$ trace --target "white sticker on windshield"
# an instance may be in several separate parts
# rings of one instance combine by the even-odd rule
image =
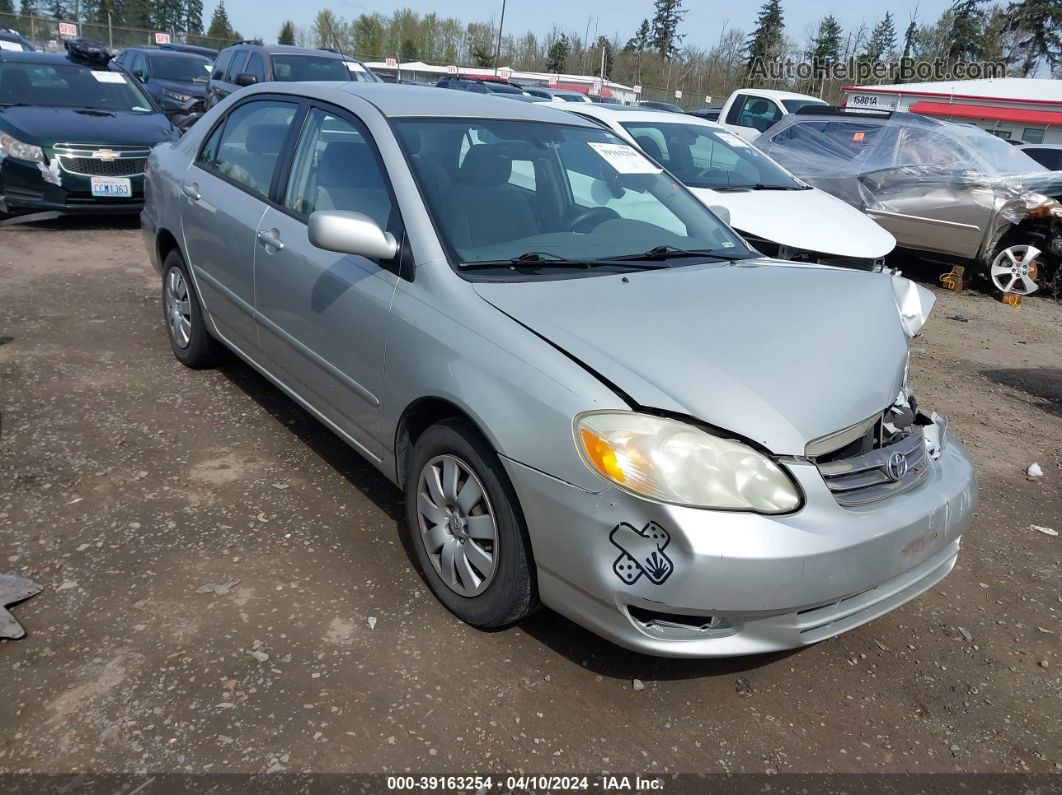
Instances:
[[[96,80],[103,83],[118,83],[120,84],[125,82],[124,78],[120,73],[107,71],[98,71],[92,70],[91,73]]]
[[[729,132],[721,131],[715,134],[724,142],[732,146],[736,147],[751,148],[751,145],[740,137]]]
[[[589,142],[589,146],[603,158],[620,174],[658,173],[662,170],[632,146],[625,144],[616,144],[593,142]]]
[[[345,64],[349,71],[354,72],[364,73],[366,71],[363,66],[359,63],[351,61],[347,62],[345,60]]]
[[[0,40],[0,50],[17,51],[22,51],[22,47],[20,43],[4,40]]]

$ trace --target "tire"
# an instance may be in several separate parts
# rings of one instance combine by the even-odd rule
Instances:
[[[169,252],[163,263],[162,300],[163,319],[174,356],[184,365],[195,370],[212,367],[223,359],[225,350],[221,344],[211,336],[206,326],[201,307],[185,263],[179,251],[175,249]]]
[[[408,527],[417,563],[431,591],[449,610],[466,623],[479,628],[499,628],[514,623],[538,608],[533,557],[526,527],[514,490],[495,451],[469,423],[451,418],[428,428],[415,443],[405,494]],[[493,518],[494,540],[489,539],[490,523],[484,517]],[[488,553],[493,567],[488,574],[484,554]],[[452,464],[458,471],[453,481],[448,480]],[[478,487],[481,497],[473,503]],[[439,506],[447,505],[440,514]]]

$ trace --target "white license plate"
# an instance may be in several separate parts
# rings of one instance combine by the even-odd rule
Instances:
[[[97,177],[91,177],[91,192],[93,197],[126,198],[132,198],[132,193],[131,180],[127,178]]]

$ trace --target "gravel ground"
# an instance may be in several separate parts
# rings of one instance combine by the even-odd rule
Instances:
[[[955,571],[936,589],[873,623],[800,652],[723,661],[664,661],[622,651],[546,610],[505,631],[486,633],[461,625],[432,598],[413,571],[403,544],[400,495],[393,487],[290,400],[241,363],[208,372],[190,372],[173,360],[161,325],[158,285],[136,229],[69,223],[0,231],[0,569],[24,572],[45,589],[12,610],[30,633],[20,641],[0,641],[0,772],[141,771],[352,771],[485,773],[510,771],[1047,772],[1062,770],[1059,538],[1030,526],[1062,528],[1062,304],[1029,299],[1017,310],[980,295],[939,293],[935,314],[915,346],[914,375],[921,403],[945,413],[979,465],[981,504]],[[1023,472],[1035,460],[1046,474],[1031,482]]]

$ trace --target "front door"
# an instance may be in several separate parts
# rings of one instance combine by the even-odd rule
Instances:
[[[266,201],[290,125],[298,108],[297,103],[263,99],[244,103],[234,108],[207,139],[194,163],[189,166],[182,183],[182,220],[185,248],[196,285],[205,307],[219,334],[247,355],[253,356],[259,345],[254,318],[254,258],[256,254],[256,233],[267,206]]]
[[[263,359],[267,368],[313,406],[371,456],[380,458],[384,444],[380,410],[387,320],[398,279],[391,264],[314,248],[307,238],[307,219],[316,210],[354,211],[365,214],[401,240],[401,223],[386,173],[368,130],[354,117],[323,105],[308,110],[295,148],[286,184],[278,188],[279,207],[267,208],[259,226],[255,263],[256,303]]]

